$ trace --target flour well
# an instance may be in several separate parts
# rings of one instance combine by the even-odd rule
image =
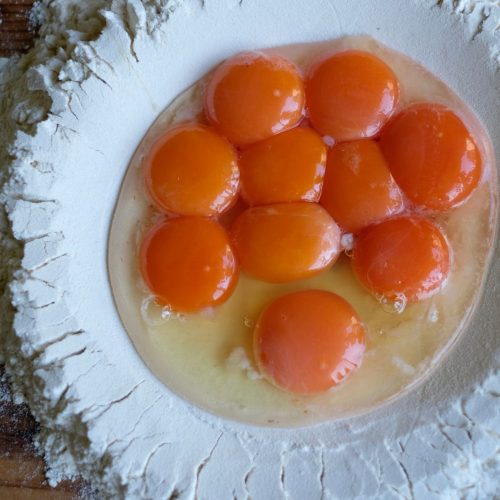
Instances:
[[[194,408],[166,390],[147,370],[128,340],[115,309],[107,275],[106,244],[113,210],[127,165],[142,137],[162,110],[189,85],[223,59],[241,50],[332,39],[344,35],[365,33],[421,62],[451,86],[472,108],[488,130],[496,151],[500,148],[498,89],[500,49],[496,1],[407,0],[353,1],[225,0],[221,1],[119,0],[41,1],[36,12],[44,21],[40,39],[29,54],[1,64],[0,176],[2,209],[0,213],[1,352],[17,398],[26,400],[42,427],[38,442],[46,457],[50,482],[82,473],[108,498],[323,498],[491,498],[498,494],[498,396],[500,392],[498,318],[500,260],[496,249],[485,294],[469,328],[431,380],[396,403],[360,418],[293,431],[255,428],[222,420]]]
[[[448,237],[453,253],[452,273],[444,291],[430,300],[407,306],[405,301],[381,304],[360,285],[351,270],[349,260],[345,255],[329,270],[309,279],[278,285],[266,284],[241,273],[235,291],[226,303],[211,310],[210,314],[178,315],[172,313],[162,318],[163,310],[152,302],[138,270],[138,248],[145,232],[160,215],[152,206],[144,187],[143,161],[159,136],[170,127],[187,120],[196,120],[203,111],[203,94],[206,83],[203,79],[186,91],[162,112],[141,143],[129,166],[117,204],[110,233],[108,258],[111,284],[120,316],[138,352],[156,376],[172,390],[189,401],[217,415],[252,424],[286,427],[311,424],[364,413],[400,395],[436,366],[465,326],[481,288],[482,279],[492,243],[495,209],[496,174],[492,149],[487,135],[465,104],[434,76],[402,55],[386,48],[370,37],[357,36],[322,43],[278,47],[271,51],[290,58],[306,75],[308,67],[325,54],[352,49],[370,51],[387,62],[396,74],[401,85],[402,101],[399,109],[420,101],[438,102],[454,109],[474,132],[482,154],[484,166],[483,182],[464,205],[438,217],[435,221]],[[361,367],[344,383],[334,390],[320,395],[303,397],[279,390],[266,381],[248,377],[245,372],[228,371],[223,361],[236,349],[241,349],[253,361],[252,337],[253,327],[248,328],[245,319],[255,325],[262,310],[280,295],[303,289],[325,289],[346,298],[359,314],[367,329],[367,350]],[[436,311],[436,322],[429,318],[432,310]],[[147,304],[147,316],[144,318],[144,300]],[[226,225],[227,215],[220,221]]]

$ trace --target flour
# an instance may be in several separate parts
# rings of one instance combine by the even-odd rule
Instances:
[[[248,378],[252,380],[256,380],[262,378],[262,375],[254,368],[243,347],[236,347],[229,355],[226,360],[226,364],[228,368],[233,369],[240,370],[244,372]]]
[[[143,365],[120,325],[107,279],[106,244],[110,220],[122,177],[135,147],[159,112],[180,92],[229,54],[245,49],[332,38],[363,31],[418,60],[447,81],[473,107],[490,132],[495,148],[500,151],[498,88],[500,52],[499,9],[496,1],[406,0],[360,1],[214,0],[130,0],[40,1],[34,13],[42,22],[41,37],[29,54],[0,63],[0,178],[2,207],[0,214],[1,352],[17,401],[26,401],[40,424],[39,446],[46,456],[50,484],[81,474],[101,491],[101,497],[120,498],[340,498],[491,498],[498,494],[500,418],[496,409],[500,392],[498,318],[500,260],[497,251],[484,298],[471,327],[432,377],[403,399],[365,416],[295,431],[262,429],[224,421],[191,407],[159,383]]]

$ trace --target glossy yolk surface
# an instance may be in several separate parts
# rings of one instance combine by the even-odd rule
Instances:
[[[314,67],[306,83],[306,93],[310,119],[314,127],[320,134],[328,136],[340,142],[372,137],[376,135],[393,112],[399,100],[399,83],[391,69],[380,59],[370,53],[359,51],[346,51],[331,56]]]
[[[459,204],[467,198],[478,184],[481,176],[481,156],[472,136],[458,116],[452,111],[439,104],[422,103],[414,105],[402,111],[385,128],[381,136],[381,147],[395,180],[411,201],[421,207],[437,211],[445,211]]]
[[[255,205],[295,201],[306,201],[315,202],[319,200],[326,163],[326,147],[319,135],[307,128],[296,128],[271,137],[244,150],[240,159],[240,167],[242,187],[242,197],[251,205]]]
[[[355,240],[352,258],[353,270],[363,285],[374,293],[391,300],[401,299],[414,302],[427,298],[440,290],[449,273],[450,267],[450,253],[447,241],[439,228],[428,220],[415,216],[400,216],[362,230]]]
[[[327,210],[338,224],[347,232],[356,232],[369,225],[398,213],[403,209],[403,202],[402,195],[391,174],[376,142],[369,140],[362,140],[336,145],[329,151],[326,171],[321,198],[321,203]]]
[[[145,174],[146,184],[151,197],[157,206],[165,211],[181,215],[203,215],[207,216],[219,214],[226,210],[235,202],[239,188],[239,173],[236,152],[229,142],[209,127],[196,124],[187,124],[170,130],[158,140],[151,153],[145,160]]]
[[[227,60],[215,70],[209,81],[206,93],[205,110],[208,120],[213,125],[234,144],[245,145],[260,141],[291,128],[301,120],[303,112],[305,98],[303,84],[297,68],[291,63],[281,57],[258,53],[244,53]]]
[[[236,283],[238,272],[237,263],[224,229],[216,222],[210,219],[201,217],[181,217],[163,221],[154,227],[145,237],[140,252],[140,264],[143,278],[158,302],[178,312],[191,312],[221,303],[228,298]]]
[[[340,296],[326,291],[308,290],[282,296],[269,305],[261,315],[254,333],[254,351],[260,368],[267,378],[279,387],[293,392],[305,394],[324,391],[338,384],[361,363],[365,347],[365,335],[364,328],[353,308]]]
[[[231,229],[231,235],[242,269],[254,277],[269,282],[278,283],[302,279],[316,274],[330,266],[338,257],[340,250],[340,229],[326,211],[317,204],[305,202],[269,205],[250,208],[237,218]]]

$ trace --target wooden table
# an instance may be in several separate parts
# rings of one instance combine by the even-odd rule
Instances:
[[[23,52],[30,48],[35,30],[28,21],[30,10],[34,2],[33,0],[0,0],[0,57],[4,57],[9,56],[17,52]]]
[[[43,459],[36,452],[32,443],[32,439],[38,428],[27,407],[23,405],[16,405],[10,401],[7,384],[3,377],[0,381],[0,498],[6,500],[48,500],[52,499],[61,500],[81,500],[91,498],[90,488],[81,481],[60,483],[57,488],[50,488],[45,480]]]
[[[44,461],[36,452],[33,445],[32,439],[37,430],[37,425],[26,406],[22,405],[16,405],[10,401],[6,381],[1,375],[2,371],[0,366],[0,498],[6,500],[43,500],[55,499],[59,500],[80,499],[87,499],[91,497],[90,490],[82,481],[61,483],[57,488],[49,488],[44,476]],[[29,14],[34,0],[0,0],[0,57],[5,57],[28,50],[31,46],[36,29],[29,21]]]

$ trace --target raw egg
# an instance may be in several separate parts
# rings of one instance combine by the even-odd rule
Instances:
[[[357,314],[349,303],[336,294],[320,290],[306,290],[279,297],[267,307],[261,315],[254,333],[254,346],[255,356],[261,370],[269,380],[281,388],[293,392],[307,394],[328,390],[344,380],[346,376],[360,365],[365,348],[365,330]]]
[[[242,197],[251,205],[257,205],[296,201],[306,201],[315,202],[319,200],[321,192],[326,161],[326,147],[319,135],[309,128],[294,128],[249,147],[243,151],[240,161],[240,165],[242,184]]]
[[[303,202],[269,205],[249,208],[238,217],[232,226],[231,233],[234,246],[243,270],[254,277],[267,282],[279,283],[307,278],[324,270],[334,263],[340,252],[340,241],[341,233],[339,227],[326,211],[318,204]]]
[[[157,140],[150,153],[146,156],[144,169],[147,188],[153,201],[162,210],[181,215],[201,215],[208,216],[220,214],[232,206],[236,199],[239,188],[239,172],[235,150],[228,141],[210,128],[199,124],[186,124],[169,130]]]
[[[216,211],[208,217],[182,216],[167,222],[195,219],[213,229],[204,231],[188,226],[174,238],[158,234],[149,268],[145,265],[147,242],[138,245],[153,224],[167,224],[165,212],[144,187],[145,161],[168,131],[186,125],[186,120],[199,121],[205,111],[205,92],[214,73],[208,74],[181,94],[162,112],[137,149],[124,180],[111,227],[108,255],[110,280],[119,315],[140,356],[162,384],[190,403],[221,417],[260,426],[290,427],[308,425],[367,412],[401,395],[432,369],[458,338],[477,301],[495,234],[496,195],[495,158],[486,132],[465,103],[424,67],[368,37],[346,37],[328,42],[273,48],[267,57],[288,59],[305,73],[319,57],[351,51],[370,53],[377,59],[386,61],[401,83],[401,104],[439,101],[461,118],[481,152],[483,179],[465,202],[449,211],[431,215],[432,230],[402,241],[401,230],[382,231],[378,238],[379,252],[362,242],[380,223],[369,217],[354,237],[353,260],[342,254],[335,261],[340,235],[335,219],[311,199],[249,206],[245,200],[243,172],[240,181],[240,190],[222,213]],[[304,324],[297,313],[297,331],[289,336],[303,346],[292,365],[306,366],[305,356],[319,353],[309,342],[316,338],[330,357],[320,373],[316,362],[303,378],[308,387],[285,384],[289,381],[298,383],[294,366],[279,368],[283,378],[262,361],[254,345],[256,326],[275,301],[294,293],[313,293],[309,307],[321,318],[329,317],[328,325],[343,325],[327,315],[340,310],[336,301],[324,301],[312,292],[320,290],[338,295],[348,302],[364,323],[366,350],[361,364],[340,382],[343,370],[334,370],[335,353],[341,353],[342,327],[333,338],[321,336],[326,330],[298,306],[313,329],[298,328]],[[354,162],[363,158],[362,179],[376,180],[372,208],[377,215],[387,179],[379,154],[366,154],[344,141],[331,149],[353,147]],[[248,210],[264,210],[287,205],[290,215],[275,212],[276,222],[266,215],[253,224],[247,221],[242,234],[253,234],[238,248],[233,241],[234,221]],[[287,124],[286,129],[243,145],[236,143],[230,148],[241,156],[264,142],[296,129]],[[380,222],[385,225],[404,217],[423,219],[422,211],[405,195],[405,210]],[[344,190],[352,197],[363,191],[348,174],[339,178],[338,199]],[[411,296],[412,289],[419,299],[400,309],[393,307],[401,290]],[[301,217],[292,207],[307,204],[309,212],[300,223],[290,222]],[[307,126],[320,136],[326,135],[301,115],[297,127]],[[246,272],[237,273],[237,261],[248,256]],[[353,367],[360,355],[347,354],[345,367]],[[277,182],[278,190],[290,185],[286,174]],[[220,138],[226,135],[214,122],[209,128]],[[327,189],[330,164],[328,160],[323,189]],[[281,351],[268,349],[281,362]],[[323,303],[330,304],[326,313],[318,311]],[[356,258],[361,262],[358,273],[353,272]],[[330,242],[321,240],[324,234],[332,235]],[[148,273],[155,276],[144,288]],[[344,244],[350,248],[351,238],[344,238]],[[232,228],[228,237],[222,227]],[[213,192],[225,192],[218,185]],[[267,333],[265,339],[279,338]],[[294,343],[289,352],[297,354]],[[290,165],[290,178],[296,170]],[[285,281],[265,281],[278,278]]]
[[[306,83],[306,93],[310,120],[314,128],[321,134],[340,142],[375,137],[396,108],[399,98],[399,83],[393,71],[381,59],[370,53],[356,50],[350,50],[335,54],[322,61],[313,68]]]
[[[160,222],[145,236],[140,252],[140,264],[143,278],[158,302],[176,312],[191,312],[222,303],[228,298],[237,281],[238,266],[225,230],[214,220],[201,217],[180,217]]]
[[[321,198],[321,203],[341,227],[348,232],[356,232],[369,225],[399,213],[403,208],[403,200],[401,192],[393,178],[377,143],[371,140],[360,140],[341,144],[332,148],[328,155],[327,168]]]
[[[439,212],[455,207],[465,200],[477,186],[481,177],[481,156],[476,144],[475,140],[462,121],[453,111],[439,104],[422,103],[411,106],[397,115],[385,128],[381,136],[381,147],[393,176],[408,198],[417,206]]]
[[[282,57],[258,52],[251,52],[238,55],[226,61],[216,68],[208,83],[205,100],[205,112],[209,122],[213,125],[234,144],[245,145],[263,140],[293,127],[302,119],[305,99],[303,82],[296,66]]]
[[[360,232],[355,240],[352,257],[353,270],[362,284],[371,291],[387,299],[414,302],[428,298],[441,289],[450,271],[450,252],[446,238],[438,227],[428,220],[417,216],[401,216],[369,227]]]

